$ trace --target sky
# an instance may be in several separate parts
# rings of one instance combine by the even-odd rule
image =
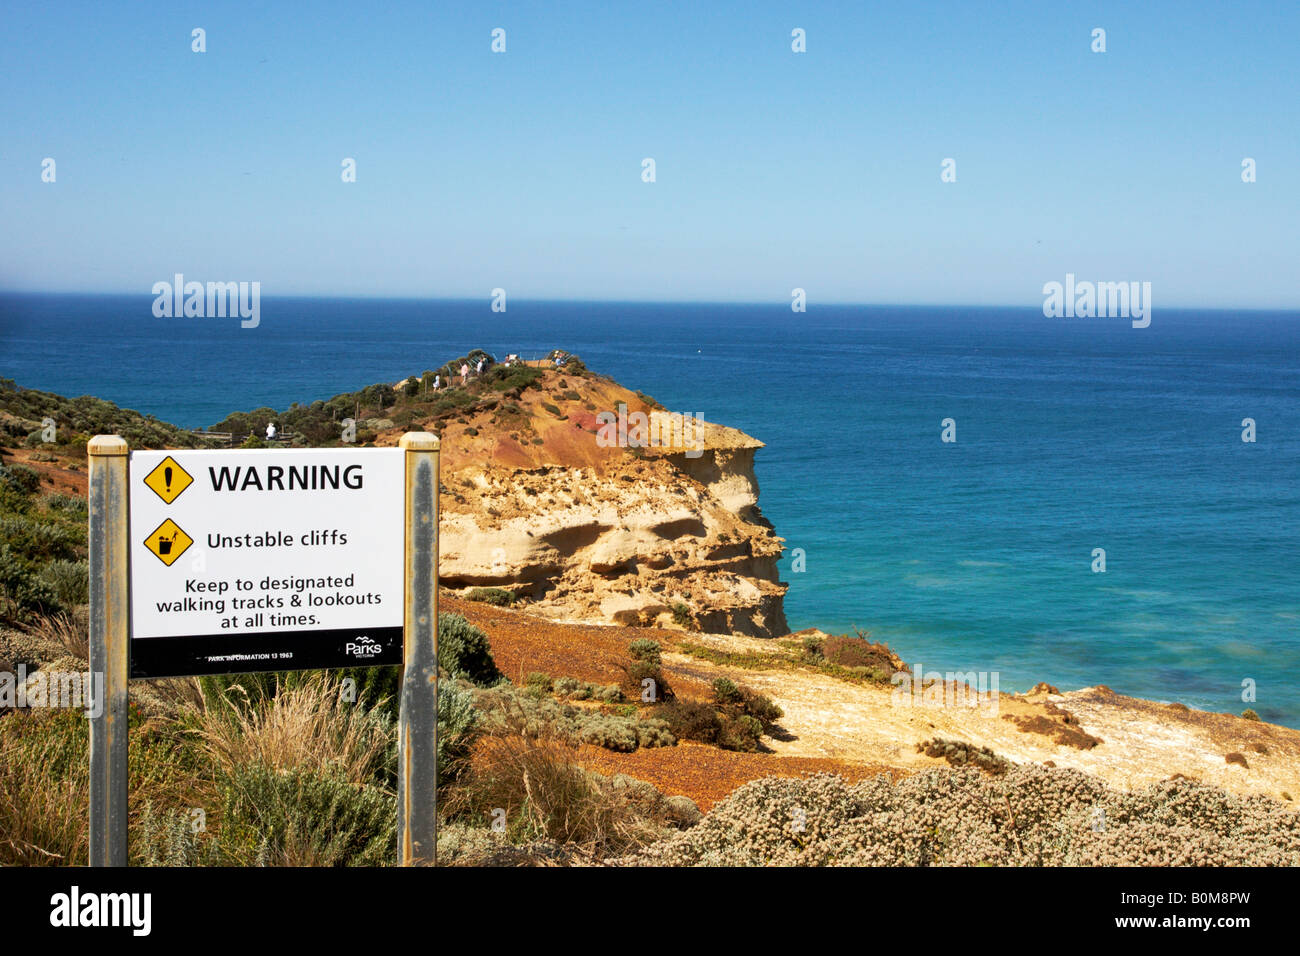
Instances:
[[[1300,3],[1276,3],[628,3],[591,3],[5,3],[0,14],[0,290],[148,293],[158,280],[260,281],[262,294],[477,298],[503,287],[510,298],[786,302],[801,287],[810,303],[1040,304],[1048,281],[1150,281],[1158,306],[1300,308]],[[1241,182],[1244,158],[1255,159],[1257,182]],[[192,29],[206,31],[206,53],[192,52]],[[506,52],[491,52],[493,29],[505,29]],[[356,182],[342,182],[343,159],[356,160]],[[941,182],[943,160],[955,159],[956,182]],[[805,30],[806,53],[792,52],[793,29]],[[1106,52],[1093,52],[1093,29],[1105,29]],[[642,181],[644,158],[655,160],[655,182]],[[55,182],[42,182],[44,159],[55,160]]]

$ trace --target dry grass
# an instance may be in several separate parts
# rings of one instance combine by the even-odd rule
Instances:
[[[255,701],[237,684],[227,693],[232,707],[209,709],[197,733],[218,769],[230,770],[255,763],[279,770],[333,771],[352,784],[366,784],[391,769],[397,732],[395,724],[376,709],[368,709],[360,703],[340,703],[340,682],[323,673],[300,685],[281,689],[271,701]]]
[[[576,747],[558,740],[505,733],[484,738],[477,744],[469,769],[451,791],[446,802],[447,816],[481,826],[493,822],[494,811],[504,810],[508,838],[513,841],[549,840],[568,845],[574,851],[595,856],[616,852],[630,852],[663,837],[662,821],[653,819],[654,809],[644,793],[615,787],[573,763]]]
[[[89,633],[88,616],[84,613],[71,614],[62,613],[54,615],[36,615],[31,621],[22,627],[23,631],[39,640],[62,648],[68,655],[83,660],[89,660]]]
[[[69,767],[64,742],[56,735],[45,735],[36,718],[24,716],[6,720],[9,732],[0,743],[0,865],[84,865],[88,858],[89,767],[74,771]],[[20,734],[16,733],[19,720],[27,721]]]

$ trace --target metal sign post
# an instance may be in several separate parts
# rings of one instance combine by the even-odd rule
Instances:
[[[404,667],[401,685],[399,724],[398,838],[399,860],[403,866],[436,864],[437,710],[437,570],[440,455],[438,437],[425,432],[408,432],[401,438],[400,447],[405,450],[405,582]]]
[[[126,866],[128,858],[127,830],[128,814],[128,672],[129,582],[127,442],[119,436],[96,436],[88,443],[89,475],[89,529],[90,607],[89,665],[93,676],[102,674],[103,705],[90,723],[90,836],[89,861],[91,866]]]

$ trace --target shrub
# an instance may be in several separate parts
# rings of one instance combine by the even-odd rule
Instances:
[[[495,366],[483,376],[488,381],[492,389],[503,392],[534,387],[543,376],[542,370],[534,367],[520,365],[516,365],[511,367]]]
[[[0,720],[0,865],[86,865],[88,849],[89,783],[89,724],[82,711],[70,709],[39,709],[12,713]],[[139,856],[136,835],[142,809],[148,805],[190,807],[204,804],[196,742],[173,727],[142,719],[138,708],[131,706],[128,717],[128,771],[133,861]]]
[[[633,661],[643,661],[658,668],[663,663],[663,659],[660,655],[659,641],[654,641],[642,636],[628,644],[628,651],[632,656]]]
[[[763,730],[762,724],[756,719],[746,714],[724,719],[718,745],[723,749],[744,752],[754,752],[760,749],[760,741]]]
[[[656,667],[661,666],[661,645],[656,641],[650,639],[640,638],[629,643],[629,651],[634,660],[648,663]]]
[[[648,785],[631,786],[590,772],[572,764],[572,747],[559,741],[510,735],[488,738],[479,749],[471,769],[449,795],[445,810],[451,819],[482,825],[491,824],[504,812],[505,838],[515,844],[540,839],[571,845],[595,855],[630,852],[664,837],[667,812],[661,795]]]
[[[468,763],[472,747],[479,734],[480,713],[474,708],[473,693],[454,679],[446,679],[439,682],[437,708],[437,763],[438,785],[440,791],[459,777]]]
[[[629,707],[630,713],[606,713],[578,708],[542,695],[512,687],[509,683],[478,692],[475,704],[483,714],[482,729],[488,733],[551,739],[572,744],[585,742],[628,753],[640,746],[673,746],[677,742],[664,723],[654,719],[643,720],[635,707]]]
[[[562,699],[585,700],[592,699],[607,703],[617,703],[621,701],[623,696],[617,685],[599,685],[580,681],[574,678],[562,677],[555,680],[552,690],[556,697]]]
[[[858,636],[831,635],[822,640],[821,651],[824,665],[829,665],[830,669],[842,668],[854,676],[861,676],[877,682],[888,682],[898,668],[894,656],[885,643],[869,641],[866,635],[859,633]]]
[[[18,621],[33,611],[51,613],[61,610],[58,600],[53,591],[40,577],[32,563],[24,559],[11,548],[8,543],[0,543],[0,619]]]
[[[438,658],[439,666],[453,676],[461,678],[480,686],[489,686],[502,680],[504,676],[497,667],[490,653],[490,645],[484,632],[470,624],[462,615],[451,613],[439,613]]]
[[[1259,721],[1260,717],[1256,711],[1252,709],[1246,709],[1241,716],[1245,719],[1253,721]]]
[[[725,709],[732,706],[739,705],[743,711],[743,702],[738,685],[726,677],[719,677],[713,682],[712,687],[715,702],[720,709]]]
[[[916,773],[896,782],[884,775],[855,784],[827,774],[797,779],[771,777],[746,783],[717,805],[694,827],[650,847],[626,862],[660,866],[927,866],[1244,866],[1300,864],[1300,816],[1287,806],[1263,796],[1242,797],[1187,780],[1161,782],[1136,791],[1112,789],[1098,779],[1072,770],[1021,766],[995,778],[970,769]],[[1099,807],[1105,814],[1105,829],[1093,829]]]
[[[496,606],[509,606],[515,602],[516,596],[513,591],[492,587],[474,587],[465,596],[465,600],[487,603]]]
[[[199,831],[193,825],[193,816],[184,808],[170,807],[155,811],[153,804],[145,804],[136,837],[141,863],[146,866],[190,867],[199,866],[218,866],[222,863],[219,842],[205,831]]]
[[[42,564],[53,560],[70,560],[75,558],[77,548],[86,544],[86,530],[66,523],[45,518],[18,514],[0,515],[0,540],[5,541],[22,559]]]
[[[663,721],[670,732],[680,739],[686,739],[709,744],[716,744],[722,735],[722,720],[717,711],[710,705],[699,701],[687,699],[677,699],[660,704],[652,710],[653,716]]]
[[[690,609],[686,604],[679,602],[673,604],[672,609],[672,615],[674,623],[684,628],[688,628],[692,626],[693,620]]]
[[[975,766],[991,774],[998,775],[1005,774],[1012,766],[1011,762],[995,753],[988,747],[978,747],[967,742],[951,741],[936,737],[916,745],[917,751],[932,757],[945,759],[948,763],[956,767],[967,765]]]
[[[36,494],[40,485],[40,476],[36,470],[26,465],[14,464],[0,467],[0,486],[10,486],[19,496],[28,497]]]
[[[674,694],[660,666],[641,660],[636,660],[624,666],[625,678],[620,688],[629,699],[654,702],[672,698]]]
[[[38,579],[49,589],[60,606],[70,608],[89,604],[89,566],[87,561],[73,561],[58,559],[45,564],[37,574]]]
[[[552,691],[553,685],[552,679],[546,674],[539,672],[532,672],[527,675],[525,679],[525,685],[526,691],[538,697],[547,695]]]
[[[336,771],[282,770],[256,763],[229,768],[220,781],[222,795],[221,846],[227,862],[237,865],[337,866],[344,865],[374,866],[393,862],[396,852],[396,795],[379,787],[353,783]]]
[[[736,684],[728,678],[722,677],[713,682],[714,705],[727,716],[735,718],[746,715],[757,721],[764,730],[784,715],[782,709],[769,698],[750,689]]]
[[[88,502],[84,499],[57,493],[51,493],[43,498],[46,508],[50,511],[76,521],[88,521]]]

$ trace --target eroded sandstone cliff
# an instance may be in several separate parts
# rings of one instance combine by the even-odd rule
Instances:
[[[469,384],[473,401],[434,422],[420,423],[441,435],[443,448],[440,574],[444,585],[454,588],[493,586],[510,589],[527,599],[530,612],[558,620],[651,625],[768,637],[788,632],[782,604],[787,587],[778,580],[777,565],[783,543],[759,511],[753,456],[763,443],[737,430],[712,423],[675,419],[649,399],[589,371],[540,366],[533,382],[501,391]],[[653,445],[634,429],[623,439],[597,416],[604,414],[655,424]],[[379,444],[395,443],[400,429],[380,435]]]

